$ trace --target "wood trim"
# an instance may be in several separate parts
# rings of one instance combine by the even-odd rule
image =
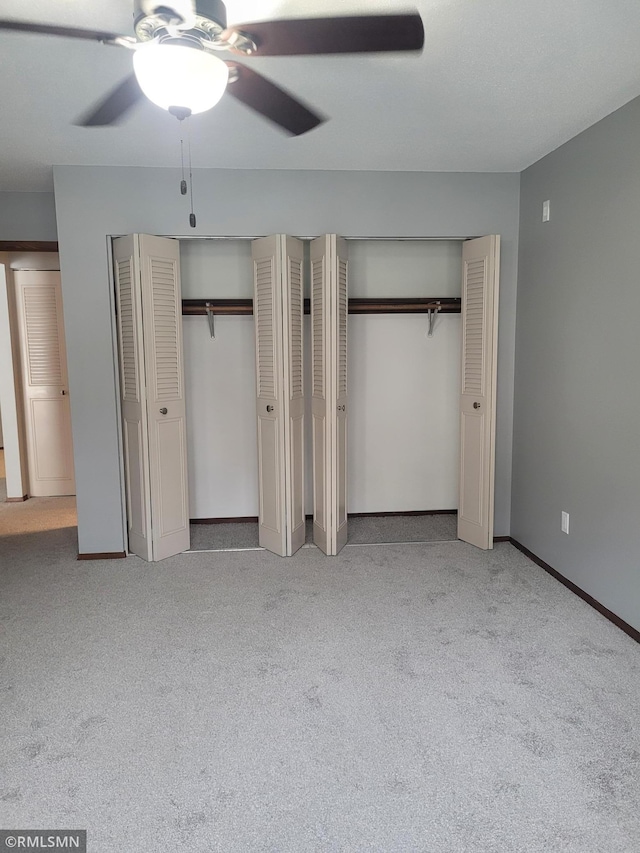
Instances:
[[[85,553],[79,553],[77,556],[77,560],[97,560],[118,559],[127,558],[127,553],[123,551],[121,552]]]
[[[493,538],[493,542],[496,543],[506,542],[510,542],[512,541],[510,536],[494,536]]]
[[[229,523],[257,523],[259,519],[257,517],[227,517],[205,518],[194,518],[190,519],[190,524],[198,524],[203,525]]]
[[[59,252],[58,242],[54,241],[0,241],[0,252],[26,251],[33,252]]]
[[[25,495],[21,497],[7,497],[4,502],[10,503],[19,502],[23,502],[28,500],[28,495]]]
[[[441,314],[461,313],[461,300],[457,298],[428,297],[424,298],[374,299],[350,298],[348,302],[348,314],[425,313],[438,307]],[[216,299],[182,299],[182,316],[207,316],[206,302],[210,305],[211,313],[215,315],[253,315],[253,299]],[[310,314],[310,299],[304,299],[304,314]]]
[[[568,579],[516,540],[509,536],[511,544],[537,565],[578,596],[607,619],[623,631],[636,642],[640,643],[640,631],[630,625],[574,583]]]

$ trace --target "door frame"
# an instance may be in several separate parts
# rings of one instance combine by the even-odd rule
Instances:
[[[125,481],[120,379],[116,316],[116,285],[113,262],[113,240],[126,234],[118,233],[106,235],[106,243],[109,285],[110,316],[111,322],[114,381],[119,457],[119,469],[123,542],[123,551],[129,555],[127,536],[127,515]],[[404,242],[455,242],[460,243],[486,236],[486,234],[434,236],[427,235],[415,236],[391,235],[350,235],[340,234],[341,238],[347,241]],[[237,241],[250,242],[268,236],[268,233],[249,235],[245,234],[205,235],[179,234],[155,234],[155,236],[172,238],[182,242],[191,241]],[[308,244],[321,235],[307,235],[289,234]],[[144,231],[141,226],[139,233],[154,233],[151,231]]]
[[[7,502],[21,502],[30,498],[27,455],[27,439],[24,412],[17,306],[13,270],[42,271],[60,271],[58,243],[53,241],[0,241],[0,266],[4,267],[0,278],[0,332],[5,338],[0,343],[5,356],[10,356],[5,361],[8,374],[0,384],[0,409],[2,413],[5,463],[13,473],[11,478],[7,477]],[[64,306],[64,291],[61,299]],[[9,495],[10,490],[16,494]]]

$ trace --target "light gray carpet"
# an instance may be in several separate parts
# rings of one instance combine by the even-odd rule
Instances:
[[[384,542],[409,542],[444,541],[457,539],[457,514],[438,514],[432,515],[414,516],[410,515],[381,517],[360,517],[350,518],[348,522],[349,538],[349,544],[364,544]]]
[[[190,524],[191,551],[198,551],[241,548],[259,548],[258,526],[257,522],[243,522],[239,523]]]
[[[349,544],[365,544],[385,542],[407,542],[448,541],[457,539],[457,515],[446,514],[419,516],[361,517],[350,518],[348,523],[349,537]],[[255,548],[259,547],[258,523],[242,522],[237,523],[203,524],[191,524],[191,550],[196,551],[241,548]],[[307,519],[306,532],[306,542],[310,544],[313,540],[312,521]]]
[[[185,851],[232,853],[378,852],[383,853],[630,853],[640,849],[639,785],[640,745],[640,647],[506,543],[486,554],[460,542],[347,549],[331,560],[312,548],[284,560],[264,552],[187,554],[153,565],[139,560],[76,562],[73,541],[50,547],[53,531],[1,539],[0,603],[3,628],[0,748],[0,824],[5,827],[87,827],[90,850],[99,853]]]

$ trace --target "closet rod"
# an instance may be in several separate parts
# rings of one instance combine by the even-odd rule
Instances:
[[[0,241],[0,252],[49,252],[58,253],[58,243],[54,241]]]
[[[461,299],[448,297],[427,297],[423,298],[355,298],[349,299],[349,306],[348,310],[350,314],[366,314],[373,313],[377,314],[390,313],[426,313],[430,310],[438,309],[440,313],[461,313]]]
[[[350,298],[348,305],[348,314],[425,313],[431,310],[438,309],[442,314],[461,313],[461,299],[448,297],[430,297],[426,298],[396,298],[390,299]],[[208,315],[207,302],[212,315],[253,315],[253,299],[210,299],[183,299],[182,304],[182,314],[187,316],[202,315]],[[310,314],[310,299],[304,299],[304,314]]]
[[[253,299],[182,299],[182,315],[207,315],[209,312],[207,308],[208,303],[210,312],[216,315],[251,315],[253,312]]]

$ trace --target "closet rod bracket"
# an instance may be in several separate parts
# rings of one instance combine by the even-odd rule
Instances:
[[[436,318],[441,309],[440,301],[436,301],[435,306],[428,309],[428,337],[432,337],[434,329],[435,323]]]
[[[208,320],[210,335],[211,339],[215,339],[215,330],[214,309],[210,302],[206,302],[205,304]]]

